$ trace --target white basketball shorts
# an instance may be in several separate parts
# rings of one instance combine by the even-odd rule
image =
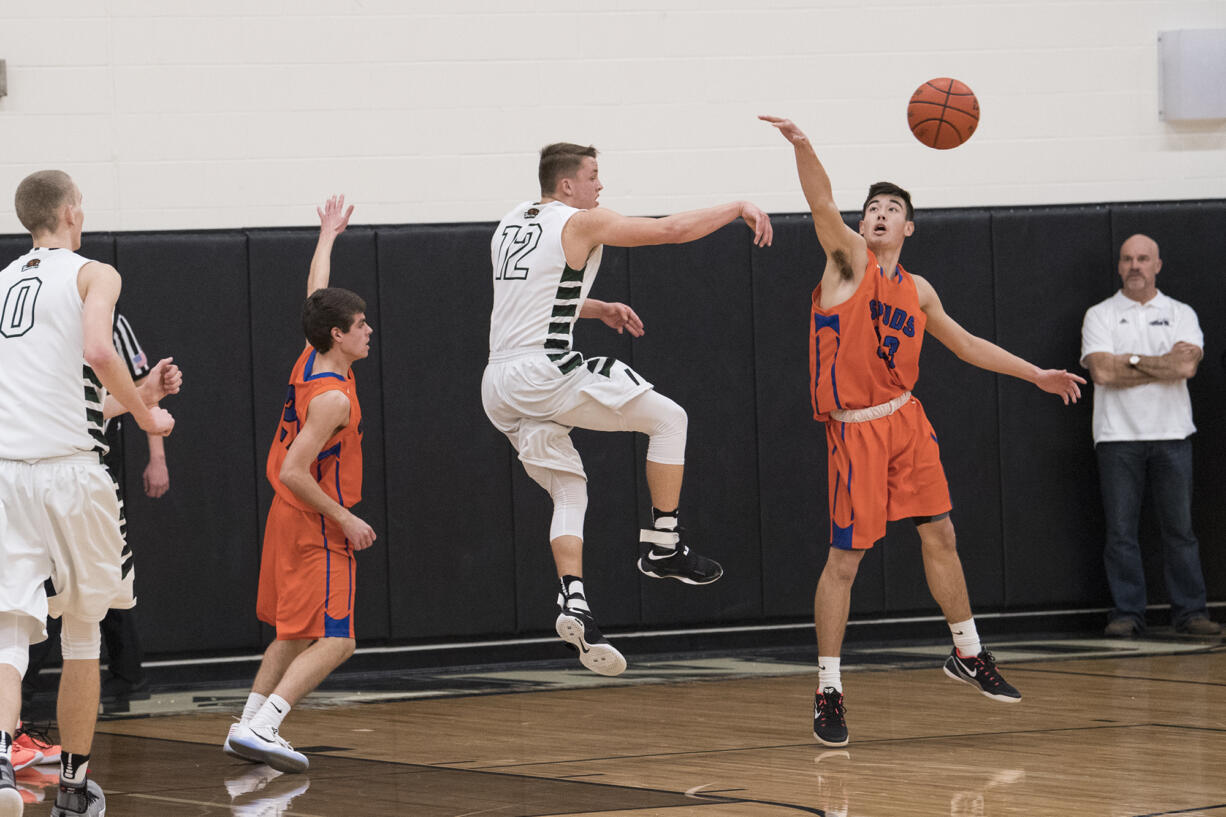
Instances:
[[[487,415],[493,424],[508,437],[523,462],[545,468],[568,472],[586,478],[581,459],[569,436],[571,427],[554,422],[556,418],[583,404],[594,404],[607,408],[612,416],[629,401],[653,388],[652,384],[624,363],[608,357],[589,358],[566,374],[542,352],[492,354],[482,380],[482,400]]]
[[[33,644],[46,638],[45,618],[65,614],[100,622],[110,608],[128,609],[134,606],[132,562],[120,530],[118,497],[111,477],[95,453],[84,453],[30,462],[0,459],[0,599],[0,610],[23,614]],[[49,596],[44,584],[48,578],[54,591]]]

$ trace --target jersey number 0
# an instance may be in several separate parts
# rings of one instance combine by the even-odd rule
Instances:
[[[0,334],[7,338],[19,337],[25,334],[33,327],[35,304],[42,282],[40,278],[32,277],[22,279],[13,284],[5,295],[2,310],[0,314]]]

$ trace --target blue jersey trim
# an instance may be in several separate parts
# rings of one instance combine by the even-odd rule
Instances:
[[[304,367],[304,373],[303,377],[305,381],[309,381],[326,377],[332,377],[345,382],[346,378],[338,374],[330,372],[322,372],[318,374],[313,374],[313,367],[319,350],[313,349],[310,354]]]

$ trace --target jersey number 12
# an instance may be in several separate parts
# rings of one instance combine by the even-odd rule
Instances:
[[[542,227],[536,223],[523,226],[517,225],[509,225],[503,230],[498,252],[498,266],[496,279],[511,280],[522,280],[527,278],[528,268],[525,263],[527,256],[537,247],[542,233]]]

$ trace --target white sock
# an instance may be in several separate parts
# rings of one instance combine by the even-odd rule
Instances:
[[[239,722],[245,724],[251,721],[266,701],[267,697],[258,693],[252,692],[248,697]]]
[[[284,699],[274,693],[270,695],[249,724],[252,728],[267,727],[278,729],[291,707]]]
[[[841,680],[840,657],[824,656],[819,656],[819,692],[832,686],[840,695],[843,691]]]
[[[982,647],[973,617],[962,622],[954,623],[949,625],[955,646],[959,654],[965,658],[975,657],[982,651]]]

